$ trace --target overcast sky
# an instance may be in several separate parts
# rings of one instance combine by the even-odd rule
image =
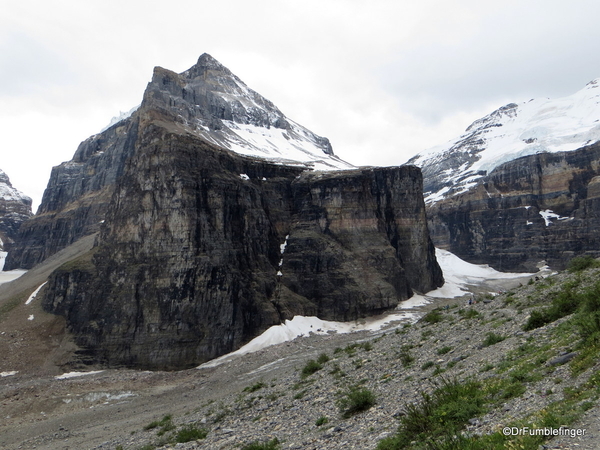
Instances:
[[[331,140],[335,154],[355,165],[398,165],[420,151],[459,136],[472,121],[509,102],[520,102],[539,97],[557,98],[575,93],[591,80],[600,77],[600,2],[596,0],[483,0],[222,0],[218,1],[92,0],[0,0],[0,168],[8,174],[14,186],[33,198],[37,207],[53,166],[70,159],[81,141],[105,127],[112,117],[139,104],[155,65],[181,72],[193,65],[202,53],[209,53],[255,90],[276,104],[288,117]]]

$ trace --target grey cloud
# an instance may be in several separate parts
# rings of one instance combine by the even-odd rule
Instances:
[[[379,76],[382,82],[403,108],[411,111],[429,123],[436,123],[444,117],[457,111],[473,109],[484,104],[511,101],[525,101],[533,97],[559,97],[571,94],[580,89],[589,81],[600,76],[600,63],[595,57],[597,42],[600,42],[600,28],[589,23],[590,17],[600,13],[600,5],[594,5],[592,10],[581,11],[579,15],[564,15],[561,8],[520,11],[518,17],[516,11],[488,17],[482,24],[480,29],[459,44],[439,42],[421,46],[415,45],[399,53],[389,62],[380,68]]]
[[[69,63],[61,55],[42,43],[25,34],[17,32],[9,32],[0,43],[0,95],[14,97],[28,94],[55,86],[67,87],[73,84],[77,78]]]

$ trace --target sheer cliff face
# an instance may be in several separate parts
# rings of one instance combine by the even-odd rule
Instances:
[[[212,97],[202,90],[216,83],[220,89],[232,82],[240,89],[240,82],[209,57],[202,56],[198,66],[180,75],[157,68],[139,109],[131,117],[98,136],[105,143],[94,148],[92,140],[82,144],[73,162],[63,164],[51,180],[41,213],[41,228],[64,238],[100,230],[92,251],[58,269],[49,279],[43,303],[45,310],[65,316],[69,329],[92,361],[110,366],[173,369],[192,366],[234,350],[270,326],[302,313],[332,320],[349,320],[391,309],[415,291],[424,292],[442,285],[443,279],[427,229],[420,170],[412,166],[389,168],[313,172],[310,168],[344,163],[333,156],[328,141],[300,128],[252,92],[238,102],[231,95]],[[238,153],[231,138],[241,125],[284,133],[291,150],[259,158]],[[294,151],[313,146],[308,159],[289,161]],[[211,113],[215,97],[228,100]],[[244,133],[238,133],[235,144],[243,142]],[[96,199],[101,199],[101,207],[93,211]]]
[[[299,169],[231,155],[197,138],[173,133],[151,122],[144,125],[136,152],[116,186],[97,245],[91,253],[61,268],[50,278],[44,302],[45,309],[65,316],[80,345],[87,349],[95,360],[109,365],[169,369],[192,366],[235,349],[268,327],[298,314],[315,315],[328,320],[349,320],[393,308],[415,290],[426,291],[441,285],[443,281],[427,231],[420,170],[412,166],[329,173],[308,173]]]
[[[600,241],[597,234],[600,229],[600,144],[595,144],[576,151],[531,155],[501,165],[484,178],[476,187],[465,193],[439,201],[428,209],[429,226],[435,245],[446,249],[471,262],[489,264],[498,270],[511,271],[534,271],[541,260],[545,261],[553,268],[562,269],[572,257],[587,254],[596,257],[600,256]]]

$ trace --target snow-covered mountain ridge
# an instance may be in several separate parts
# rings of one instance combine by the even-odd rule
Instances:
[[[408,163],[417,165],[423,169],[426,198],[426,203],[434,203],[443,198],[463,192],[475,186],[481,178],[500,165],[520,157],[545,152],[573,151],[587,145],[600,141],[600,77],[588,83],[584,88],[572,95],[557,99],[534,99],[521,104],[511,103],[474,122],[468,127],[463,135],[445,144],[428,149],[410,159]]]

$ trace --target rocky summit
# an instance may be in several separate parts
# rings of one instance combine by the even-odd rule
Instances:
[[[203,54],[192,68],[180,74],[159,67],[155,68],[151,82],[147,86],[141,105],[114,119],[108,127],[81,143],[71,160],[53,168],[37,215],[21,227],[15,244],[10,247],[7,268],[30,268],[84,236],[98,232],[118,180],[124,172],[126,164],[135,152],[139,133],[146,123],[153,121],[177,134],[197,137],[228,152],[306,169],[350,169],[354,167],[335,156],[328,139],[317,135],[288,118],[271,102],[245,85],[241,80],[208,54]],[[140,125],[142,115],[147,122]]]
[[[66,317],[66,327],[76,340],[80,362],[119,367],[178,369],[193,366],[238,348],[269,327],[297,315],[311,315],[330,320],[351,320],[392,309],[415,292],[425,292],[444,284],[427,228],[421,171],[413,166],[357,169],[334,156],[330,142],[295,123],[210,56],[202,55],[195,66],[180,74],[156,67],[139,108],[81,144],[72,160],[54,168],[38,214],[21,227],[21,239],[9,255],[13,267],[30,267],[83,237],[98,233],[93,248],[59,267],[50,276],[42,292],[44,310]]]

